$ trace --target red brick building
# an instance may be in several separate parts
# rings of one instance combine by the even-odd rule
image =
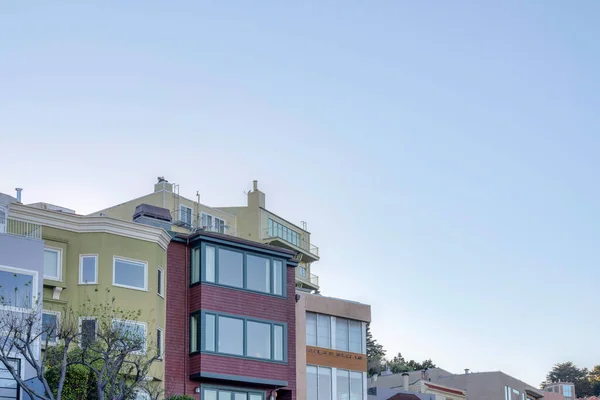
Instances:
[[[167,305],[165,357],[165,395],[185,394],[204,400],[268,400],[272,394],[279,400],[296,400],[295,269],[298,263],[293,252],[284,249],[214,233],[201,232],[190,235],[177,235],[170,243],[167,254]]]

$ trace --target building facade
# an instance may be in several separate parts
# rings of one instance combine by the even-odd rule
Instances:
[[[297,361],[298,399],[322,400],[337,399],[362,400],[367,398],[366,326],[371,318],[370,306],[359,303],[297,291],[298,302],[296,307],[297,331]]]
[[[163,352],[166,322],[166,293],[165,288],[167,267],[166,250],[171,238],[163,229],[102,217],[91,217],[19,204],[10,204],[9,217],[18,223],[21,231],[34,232],[31,227],[39,227],[34,239],[28,239],[27,250],[12,243],[12,251],[0,251],[1,256],[13,254],[16,260],[0,263],[19,266],[26,264],[36,266],[43,309],[41,321],[46,327],[58,326],[67,307],[79,315],[79,327],[82,332],[96,332],[96,316],[92,314],[93,305],[113,303],[114,307],[140,313],[135,321],[114,321],[129,329],[134,329],[146,338],[146,350]],[[164,379],[164,362],[160,360],[152,365],[147,378],[155,383],[157,391],[162,390]],[[55,343],[56,338],[48,337],[49,345]],[[11,230],[9,223],[6,229]],[[140,393],[141,398],[147,397]],[[84,315],[87,310],[90,315]]]
[[[222,234],[202,231],[194,234],[177,234],[168,247],[168,266],[167,337],[165,365],[166,369],[166,394],[187,394],[205,400],[262,400],[275,398],[286,400],[296,399],[296,370],[295,269],[298,263],[291,251]]]
[[[550,383],[545,386],[544,391],[547,392],[559,394],[563,396],[567,400],[573,400],[577,398],[574,384],[569,382],[558,382],[554,383]]]
[[[125,202],[93,213],[93,217],[103,215],[123,220],[130,221],[135,212],[136,207],[142,203],[167,209],[171,215],[173,232],[189,233],[198,230],[225,234],[239,238],[265,244],[270,244],[294,251],[299,262],[299,266],[296,270],[296,286],[312,290],[319,290],[318,276],[312,272],[312,264],[319,260],[319,249],[311,242],[310,233],[306,229],[290,222],[266,208],[266,195],[258,189],[258,181],[253,181],[253,190],[247,193],[247,202],[246,206],[222,207],[210,207],[200,202],[200,195],[197,191],[196,199],[191,199],[179,194],[179,185],[171,183],[163,178],[159,178],[152,193]]]

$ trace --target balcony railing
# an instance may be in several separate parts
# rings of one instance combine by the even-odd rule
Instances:
[[[226,221],[218,218],[210,217],[209,219],[207,215],[198,216],[195,214],[182,214],[178,211],[171,211],[172,220],[172,224],[178,226],[191,230],[196,230],[200,229],[209,232],[226,234],[231,236],[238,237],[237,231],[226,224]]]
[[[292,235],[290,234],[285,234],[280,230],[272,228],[266,228],[263,233],[263,239],[273,239],[275,238],[280,239],[305,251],[308,252],[317,257],[319,257],[319,248],[316,246],[311,244],[305,239],[305,235],[299,234]]]
[[[11,235],[24,237],[41,240],[42,238],[42,227],[41,225],[19,220],[14,219],[10,218],[0,217],[0,235],[2,233]]]
[[[304,269],[303,271],[302,267],[298,267],[296,271],[296,277],[299,281],[311,284],[313,286],[319,287],[319,278],[317,275],[310,273],[306,273],[308,272]]]

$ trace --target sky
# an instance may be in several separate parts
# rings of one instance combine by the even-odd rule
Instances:
[[[401,351],[406,359],[430,359],[452,372],[501,370],[537,387],[554,364],[570,360],[584,368],[599,364],[597,302],[600,226],[599,198],[600,106],[600,3],[594,0],[466,1],[274,1],[235,2],[213,1],[106,1],[98,2],[60,1],[4,1],[0,6],[0,192],[11,194],[22,186],[24,203],[43,201],[89,213],[151,192],[157,175],[180,184],[180,194],[193,199],[198,189],[202,203],[213,206],[244,205],[255,178],[266,195],[266,207],[294,222],[306,221],[314,244],[320,247],[321,260],[313,265],[325,295],[358,300],[372,306],[372,333],[391,356]]]

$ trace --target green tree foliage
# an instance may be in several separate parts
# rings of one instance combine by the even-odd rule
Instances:
[[[387,366],[391,372],[395,373],[399,373],[412,371],[421,370],[428,368],[437,368],[430,358],[420,363],[414,360],[406,361],[400,352],[395,357],[387,362]]]
[[[373,337],[370,328],[370,324],[367,324],[366,333],[367,358],[368,364],[368,375],[371,376],[380,373],[385,363],[385,358],[386,352],[381,344],[378,343]]]
[[[194,398],[188,395],[173,395],[171,396],[166,398],[166,400],[194,400]]]
[[[587,397],[598,393],[594,391],[594,384],[591,378],[590,371],[586,368],[578,368],[573,362],[557,363],[547,375],[546,379],[542,384],[542,389],[550,383],[563,382],[569,382],[574,384],[577,397]],[[599,367],[597,372],[600,372],[600,367]]]

